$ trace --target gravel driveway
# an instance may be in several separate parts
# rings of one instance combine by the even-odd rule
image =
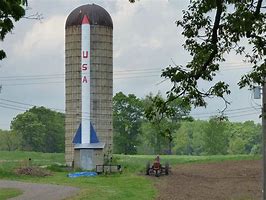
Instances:
[[[0,188],[15,188],[19,189],[23,191],[23,194],[19,196],[9,199],[12,200],[61,200],[65,198],[70,197],[76,194],[79,190],[78,188],[73,187],[63,186],[48,184],[40,184],[30,183],[15,181],[0,180]]]

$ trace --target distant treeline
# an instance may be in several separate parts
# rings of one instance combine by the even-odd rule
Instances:
[[[127,95],[118,92],[113,99],[114,105],[114,152],[126,154],[168,154],[170,153],[180,155],[206,155],[229,154],[258,154],[261,152],[262,132],[262,126],[251,121],[247,121],[242,123],[238,122],[229,122],[226,117],[216,116],[210,117],[208,121],[196,120],[189,116],[190,107],[185,106],[177,99],[164,110],[169,113],[162,114],[157,105],[164,105],[165,101],[160,94],[154,96],[151,94],[144,99],[140,99],[131,94]]]
[[[183,104],[178,98],[169,104],[167,104],[160,94],[154,95],[151,94],[142,99],[138,98],[132,94],[126,95],[120,92],[114,96],[113,101],[114,146],[113,151],[120,154],[167,154],[190,155],[206,155],[229,154],[257,154],[261,152],[262,133],[262,128],[260,124],[256,124],[252,121],[247,121],[242,123],[236,122],[229,122],[226,118],[217,116],[211,117],[208,121],[198,120],[194,120],[189,114],[191,107]],[[64,123],[64,114],[42,107],[33,107],[27,111],[16,116],[11,123],[10,131],[0,130],[0,150],[20,150],[46,152],[64,152],[64,140],[65,136]]]

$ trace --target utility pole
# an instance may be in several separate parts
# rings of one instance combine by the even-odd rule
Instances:
[[[258,86],[254,87],[254,99],[261,99],[261,93],[262,95],[262,110],[261,114],[262,118],[262,200],[266,200],[266,77],[264,77],[264,82],[262,86],[262,88]],[[262,94],[261,92],[262,90]]]
[[[266,76],[264,79],[264,83],[262,89],[262,122],[262,133],[263,151],[263,184],[263,200],[266,200]]]

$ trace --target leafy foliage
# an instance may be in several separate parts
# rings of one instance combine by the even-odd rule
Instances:
[[[192,122],[182,122],[181,127],[175,132],[174,143],[174,152],[178,154],[185,155],[201,155],[204,151],[204,141],[203,137],[204,133],[203,127],[205,126],[207,122],[199,120],[196,120]]]
[[[14,27],[13,21],[17,21],[22,18],[25,14],[25,10],[24,5],[27,5],[27,0],[1,0],[0,3],[0,40],[2,40],[3,41],[7,33],[11,31]],[[5,52],[4,51],[0,49],[0,60],[4,59],[6,56]]]
[[[28,150],[44,152],[64,152],[64,115],[62,114],[43,107],[33,107],[24,113],[16,116],[11,123],[11,130],[15,132],[20,136],[22,141],[21,145],[23,150]]]
[[[229,140],[229,138],[226,133],[228,133],[224,130],[226,129],[226,125],[224,120],[220,120],[219,118],[214,117],[210,119],[208,124],[204,127],[204,131],[203,138],[204,143],[203,147],[208,155],[226,154],[227,152]]]
[[[261,11],[265,8],[262,4],[262,0],[255,1],[251,0],[238,1],[228,0],[191,0],[187,11],[183,11],[183,19],[176,22],[177,26],[182,28],[182,34],[186,39],[183,47],[192,55],[192,60],[185,66],[170,66],[163,71],[162,76],[170,79],[173,84],[172,88],[168,93],[169,102],[176,98],[181,97],[186,104],[192,103],[196,106],[206,106],[205,97],[217,96],[223,98],[225,94],[230,94],[229,85],[223,81],[219,81],[215,83],[206,91],[201,90],[198,85],[198,81],[204,81],[211,82],[219,70],[219,64],[225,60],[225,55],[233,50],[237,54],[244,55],[245,60],[253,65],[253,69],[250,73],[243,75],[239,83],[239,87],[252,86],[255,84],[263,84],[266,73],[266,61],[265,57],[266,51],[266,22],[266,13]],[[247,52],[247,48],[241,42],[247,40],[249,45],[253,48],[251,52]],[[216,17],[211,17],[214,12]]]
[[[145,103],[145,116],[150,124],[154,133],[154,143],[155,153],[157,154],[161,153],[162,138],[167,139],[168,143],[168,153],[172,155],[172,148],[173,134],[180,126],[180,122],[183,120],[188,119],[188,115],[190,111],[190,106],[184,105],[180,99],[176,99],[173,101],[167,104],[161,95],[159,94],[153,97],[152,94],[149,94],[144,101]]]
[[[187,104],[193,104],[196,106],[206,106],[205,98],[215,96],[223,98],[226,104],[228,104],[224,96],[230,93],[229,85],[223,81],[219,81],[213,84],[209,89],[205,90],[200,89],[198,85],[199,81],[204,82],[211,82],[214,78],[219,70],[220,63],[225,61],[225,55],[233,51],[237,54],[244,55],[245,61],[253,65],[253,70],[247,74],[244,74],[238,84],[242,88],[246,86],[252,87],[255,84],[263,85],[266,74],[266,61],[265,57],[266,53],[266,20],[265,5],[262,4],[263,0],[256,1],[252,0],[237,1],[233,0],[191,0],[187,10],[183,12],[183,19],[176,22],[177,26],[182,28],[182,34],[185,38],[184,48],[188,51],[192,58],[185,66],[180,65],[170,66],[163,71],[162,76],[170,80],[173,84],[171,90],[167,92],[169,101],[178,98],[182,98],[183,102]],[[133,4],[136,0],[129,0]],[[252,50],[248,53],[249,46]],[[243,45],[247,41],[248,45]]]
[[[230,135],[230,140],[228,152],[232,154],[239,153],[237,154],[254,153],[260,153],[262,137],[261,132],[261,125],[256,124],[255,125],[253,121],[247,121],[243,123],[235,123],[229,124],[228,130]]]
[[[5,150],[9,151],[18,150],[20,149],[21,139],[15,132],[3,130],[0,130],[0,150]]]
[[[207,155],[228,154],[261,154],[261,145],[262,141],[261,134],[262,128],[260,124],[256,124],[252,121],[248,121],[243,123],[237,122],[231,122],[224,120],[220,120],[220,118],[214,117],[207,121],[198,120],[191,122],[183,122],[179,130],[175,133],[174,146],[174,150],[176,154],[193,155],[202,155],[209,154]]]
[[[131,94],[127,96],[120,92],[113,97],[113,113],[114,135],[114,152],[118,153],[131,154],[136,154],[137,152],[136,146],[140,143],[139,138],[141,122],[143,118],[143,108],[141,100],[136,97],[135,95]]]

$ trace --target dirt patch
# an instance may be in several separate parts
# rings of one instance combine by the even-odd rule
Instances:
[[[159,192],[157,200],[230,200],[258,200],[262,198],[261,187],[261,180],[262,174],[261,170],[262,166],[261,161],[226,161],[221,163],[199,164],[183,164],[172,166],[171,173],[169,176],[162,176],[158,178],[154,177],[150,177],[155,181],[155,185]]]

